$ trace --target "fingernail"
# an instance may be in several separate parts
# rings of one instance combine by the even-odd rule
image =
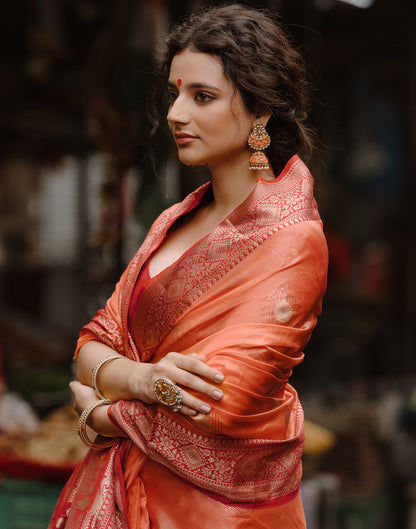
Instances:
[[[224,379],[224,375],[221,373],[217,373],[214,378],[215,381],[218,382],[222,382]]]
[[[209,413],[211,409],[212,408],[208,405],[204,404],[200,406],[200,410],[204,413]]]
[[[212,395],[212,397],[216,400],[220,400],[222,398],[223,394],[223,392],[219,390],[215,390]]]
[[[188,413],[188,415],[193,416],[197,414],[197,411],[195,410],[190,410]]]

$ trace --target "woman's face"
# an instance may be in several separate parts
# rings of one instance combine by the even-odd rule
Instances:
[[[222,164],[232,164],[247,161],[250,155],[250,149],[246,143],[255,120],[253,115],[246,110],[240,94],[224,76],[222,63],[216,56],[185,50],[173,58],[170,70],[168,86],[170,105],[167,117],[170,129],[178,147],[179,158],[185,165],[202,165],[207,164],[212,167]]]

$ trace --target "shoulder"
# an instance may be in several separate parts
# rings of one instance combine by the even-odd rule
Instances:
[[[256,186],[251,194],[236,213],[235,218],[231,219],[238,229],[242,226],[243,231],[247,231],[247,225],[251,226],[249,231],[265,230],[271,233],[304,221],[320,221],[319,211],[313,193],[314,181],[308,168],[298,156],[294,156],[289,161],[283,171],[273,180],[266,180],[259,177]]]
[[[328,259],[328,250],[322,222],[319,220],[308,220],[299,222],[276,231],[262,245],[269,248],[272,251],[277,252],[281,255],[286,255],[286,257],[294,257],[301,254],[305,256],[313,256],[314,260],[316,259],[325,264]]]

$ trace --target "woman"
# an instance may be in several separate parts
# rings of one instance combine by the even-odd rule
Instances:
[[[167,118],[182,164],[209,165],[211,180],[160,215],[105,306],[81,332],[76,352],[78,381],[71,382],[83,440],[93,447],[67,483],[49,527],[54,528],[218,528],[305,528],[305,522],[299,492],[303,438],[303,413],[295,390],[287,383],[294,366],[299,364],[320,310],[326,282],[327,250],[313,193],[313,179],[298,154],[309,157],[312,146],[311,133],[305,125],[305,78],[301,59],[271,15],[234,4],[199,13],[175,28],[168,37],[161,64],[161,83],[155,99],[160,96],[160,86],[168,90],[169,106]],[[85,422],[99,435],[94,442],[85,431]]]

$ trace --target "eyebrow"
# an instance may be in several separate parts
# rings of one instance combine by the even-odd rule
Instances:
[[[218,88],[213,85],[210,85],[206,83],[192,83],[185,86],[189,89],[209,89],[221,92],[221,89]],[[168,87],[172,88],[176,88],[177,86],[174,82],[170,81],[168,81]]]

